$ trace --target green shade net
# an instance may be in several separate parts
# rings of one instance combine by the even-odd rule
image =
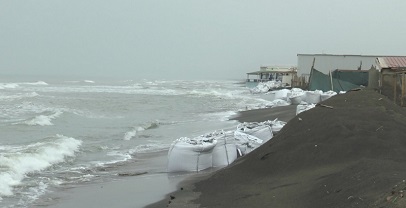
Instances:
[[[309,83],[309,90],[317,90],[328,91],[332,90],[338,93],[338,92],[343,91],[348,91],[352,89],[360,87],[361,84],[355,84],[360,82],[365,78],[360,79],[351,77],[353,76],[358,76],[358,74],[362,74],[362,76],[365,76],[363,73],[345,74],[337,73],[336,77],[330,78],[330,76],[323,73],[315,69],[312,69],[310,78]],[[368,76],[367,77],[366,75],[366,80],[368,80]],[[357,83],[353,83],[350,81],[353,81]],[[345,78],[342,79],[341,76]],[[360,80],[359,82],[355,80]],[[336,78],[339,77],[341,78]]]
[[[363,71],[359,70],[355,71],[354,70],[350,71],[342,71],[336,70],[332,72],[332,77],[337,79],[345,81],[353,84],[358,85],[368,86],[369,72],[367,71]]]

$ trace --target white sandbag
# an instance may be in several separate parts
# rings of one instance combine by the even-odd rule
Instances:
[[[237,126],[237,128],[235,132],[234,133],[234,137],[236,141],[236,143],[237,149],[241,151],[243,155],[247,154],[267,141],[273,137],[273,134],[271,126],[264,122],[260,123],[255,122],[249,123],[245,122]]]
[[[236,143],[237,153],[238,151],[238,156],[243,156],[247,154],[251,151],[248,147],[247,144],[240,144]]]
[[[318,91],[306,91],[306,98],[305,102],[309,103],[313,103],[316,104],[320,102],[321,100],[321,93]]]
[[[247,134],[255,137],[259,139],[257,141],[261,140],[262,141],[257,143],[260,143],[265,142],[273,137],[273,133],[271,127],[271,126],[266,123],[262,122],[263,123],[252,122],[250,123],[246,122],[237,126],[237,131],[243,132]]]
[[[333,96],[337,95],[337,93],[333,91],[329,91],[321,93],[321,101],[324,101],[332,97]]]
[[[283,89],[275,91],[275,99],[278,99],[287,100],[287,94],[291,91],[287,89]]]
[[[296,105],[300,104],[305,98],[306,98],[305,93],[302,89],[298,88],[292,88],[291,90],[291,94],[289,95],[289,99],[291,103],[291,104]]]
[[[199,139],[195,139],[181,138],[174,141],[171,146],[168,153],[168,172],[193,171],[198,171],[206,169],[212,167],[212,154],[213,150],[217,143],[216,139],[207,140]]]
[[[292,93],[290,90],[287,94],[286,101],[290,101],[289,97],[290,98],[292,94]]]
[[[236,146],[238,150],[243,154],[241,155],[245,155],[247,154],[256,148],[260,146],[263,142],[263,141],[253,136],[237,130],[237,131],[234,132],[234,137],[236,141]]]
[[[303,102],[297,106],[296,111],[296,115],[300,114],[300,113],[308,110],[315,107],[315,104],[309,104],[305,102]]]
[[[279,133],[281,129],[285,126],[286,122],[280,121],[276,121],[272,126],[272,130],[275,134]]]
[[[251,143],[262,144],[263,142],[264,141],[256,137],[243,132],[244,131],[238,131],[238,130],[234,132],[234,137],[237,143],[240,144],[247,143]]]
[[[302,98],[304,93],[295,93],[297,94],[293,94],[289,97],[291,104],[296,105],[300,104],[302,102]]]
[[[217,143],[213,150],[213,164],[212,162],[213,167],[217,167],[226,166],[230,164],[235,160],[236,160],[238,156],[237,153],[237,147],[233,136],[233,132],[222,132],[216,136],[214,137],[217,141]]]
[[[281,121],[280,121],[277,119],[273,120],[269,120],[264,122],[266,124],[270,126],[272,130],[273,133],[276,134],[283,128],[286,123],[287,122]]]

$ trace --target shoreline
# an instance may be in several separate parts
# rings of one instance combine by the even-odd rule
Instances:
[[[237,163],[239,163],[239,160],[245,157],[241,157],[228,166],[222,168],[217,170],[206,172],[207,170],[200,171],[191,176],[190,176],[179,182],[175,191],[166,194],[164,198],[154,203],[148,205],[143,208],[180,207],[197,208],[200,206],[194,203],[194,200],[198,199],[201,193],[195,191],[196,187],[195,186],[196,183],[206,180],[213,176],[214,174],[223,169],[232,166]],[[228,120],[235,120],[241,123],[246,122],[260,122],[277,119],[283,121],[287,122],[296,116],[296,109],[297,105],[290,105],[286,106],[281,106],[270,108],[258,109],[243,111],[239,112]]]
[[[199,197],[199,193],[193,191],[196,183],[209,178],[223,168],[212,168],[197,172],[192,172],[170,173],[166,172],[167,158],[167,151],[147,153],[141,153],[137,155],[134,164],[140,164],[120,169],[120,173],[129,173],[129,175],[119,176],[112,176],[107,180],[88,183],[83,185],[77,184],[62,186],[44,195],[32,205],[53,208],[88,207],[137,207],[154,208],[170,206],[171,207],[177,207],[187,204],[187,207],[191,207],[194,200]],[[228,120],[234,120],[240,122],[250,122],[256,118],[270,118],[268,120],[278,119],[284,121],[283,119],[290,120],[294,115],[297,107],[291,105],[271,108],[242,111],[233,116]],[[176,193],[177,200],[170,199]],[[256,119],[257,123],[262,121],[260,119]],[[142,174],[137,175],[137,173],[146,173]],[[238,161],[235,161],[231,166]]]
[[[97,181],[83,184],[67,184],[52,190],[44,195],[32,205],[36,207],[63,208],[78,207],[142,207],[155,202],[163,198],[167,193],[175,191],[178,184],[186,178],[190,176],[190,173],[166,173],[167,151],[161,151],[152,153],[140,153],[135,161],[131,162],[134,164],[126,167],[119,167],[118,175],[113,175],[101,181]]]
[[[236,120],[240,122],[240,123],[247,122],[262,122],[264,121],[277,119],[281,121],[287,122],[289,121],[296,116],[296,109],[297,105],[289,105],[285,106],[280,106],[268,108],[258,109],[243,111],[238,112],[235,116],[232,117],[228,120]]]

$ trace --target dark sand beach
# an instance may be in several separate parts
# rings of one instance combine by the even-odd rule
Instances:
[[[333,108],[318,106],[291,119],[278,135],[248,155],[240,158],[231,165],[214,173],[185,181],[178,186],[178,190],[168,195],[166,199],[148,207],[285,207],[310,207],[314,208],[337,207],[406,207],[406,201],[404,196],[406,189],[406,111],[393,103],[383,96],[373,91],[361,90],[338,95],[322,103]],[[244,122],[246,118],[261,117],[268,110],[243,112],[237,119]]]

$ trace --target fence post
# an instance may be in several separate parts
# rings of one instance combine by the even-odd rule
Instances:
[[[402,76],[402,101],[400,105],[402,108],[403,106],[403,101],[405,97],[406,89],[406,83],[405,85],[406,77],[406,73],[403,73]]]
[[[397,98],[396,94],[397,82],[397,76],[398,75],[394,74],[394,102],[396,105],[396,96]]]

